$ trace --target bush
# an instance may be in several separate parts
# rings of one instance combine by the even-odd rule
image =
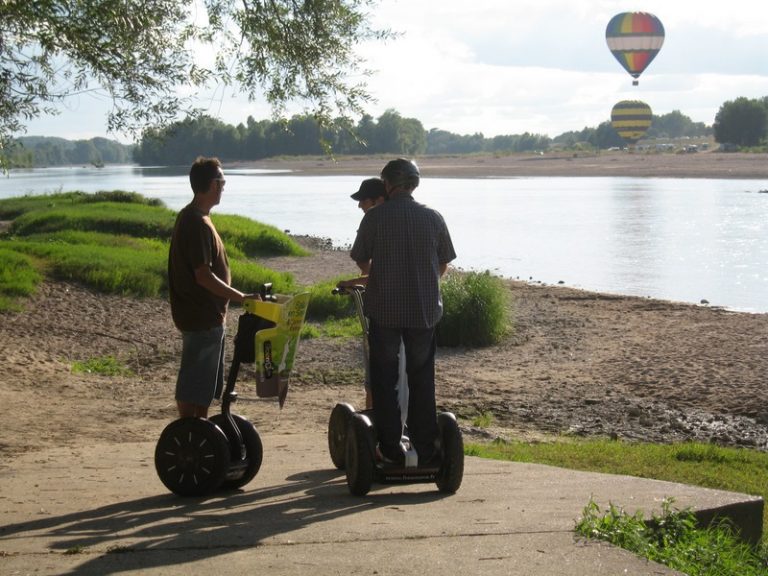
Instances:
[[[451,347],[460,346],[473,347],[494,345],[499,342],[507,333],[509,329],[507,310],[508,298],[506,288],[502,280],[486,271],[482,273],[463,273],[451,272],[442,283],[442,293],[444,308],[444,315],[437,328],[437,345]]]
[[[338,319],[353,316],[356,312],[352,297],[347,295],[339,295],[333,294],[333,290],[341,279],[347,279],[346,276],[333,279],[314,285],[310,290],[311,296],[309,305],[306,316],[308,320],[323,321],[332,318]]]

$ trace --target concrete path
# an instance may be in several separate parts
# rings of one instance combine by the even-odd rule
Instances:
[[[24,455],[0,466],[0,574],[4,575],[216,575],[312,576],[327,575],[542,575],[667,575],[676,573],[611,546],[577,539],[572,528],[591,497],[604,509],[610,502],[629,510],[659,511],[662,500],[673,496],[676,507],[732,514],[752,538],[759,537],[763,500],[733,493],[629,477],[577,472],[551,467],[467,458],[463,486],[455,496],[441,495],[432,484],[375,487],[364,499],[349,495],[343,474],[332,467],[323,434],[264,436],[265,460],[259,475],[244,490],[205,499],[182,499],[168,493],[155,474],[152,443],[98,445],[77,449],[59,449]]]

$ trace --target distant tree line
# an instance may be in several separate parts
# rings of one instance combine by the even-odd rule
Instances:
[[[764,145],[768,142],[768,96],[758,99],[749,99],[745,97],[741,97],[723,104],[716,115],[713,127],[716,141],[725,144],[730,144],[740,147],[754,147]]]
[[[143,165],[185,165],[198,155],[215,155],[225,161],[245,161],[277,156],[323,155],[329,148],[338,155],[387,154],[410,156],[430,154],[510,153],[546,151],[556,147],[562,149],[623,147],[625,143],[607,120],[598,126],[566,132],[554,138],[538,134],[501,135],[487,138],[481,133],[461,135],[438,129],[425,130],[420,120],[402,117],[396,110],[388,110],[377,119],[365,114],[357,124],[337,122],[333,129],[323,128],[311,116],[299,115],[283,121],[247,119],[246,123],[233,126],[207,116],[186,119],[163,129],[148,129],[137,144],[128,146],[102,138],[74,141],[58,138],[28,137],[18,138],[11,151],[12,166],[49,166],[75,164],[137,163]],[[724,103],[718,112],[713,127],[693,121],[678,110],[654,117],[645,139],[705,138],[714,135],[717,142],[738,147],[764,146],[768,137],[768,97],[756,100],[741,98]]]
[[[133,163],[133,146],[127,146],[113,140],[99,137],[88,140],[81,140],[71,141],[63,138],[32,136],[19,137],[12,142],[7,154],[10,167],[23,168],[69,165],[89,165],[102,166],[106,164],[126,164]]]
[[[403,117],[395,110],[388,110],[377,119],[365,114],[356,125],[337,125],[336,130],[323,130],[310,116],[295,116],[284,122],[248,119],[246,123],[232,126],[210,117],[183,120],[165,129],[148,131],[134,149],[134,160],[141,165],[184,165],[197,154],[216,155],[226,161],[255,160],[275,156],[319,155],[324,153],[324,142],[337,155],[388,154],[413,156],[431,154],[510,153],[545,151],[556,145],[567,148],[586,144],[593,148],[606,148],[625,145],[609,122],[579,131],[565,133],[553,139],[544,135],[527,133],[486,138],[483,134],[461,135],[438,129],[425,130],[420,120]],[[676,138],[684,136],[705,137],[712,134],[712,128],[692,120],[678,111],[655,117],[647,137]]]
[[[521,152],[547,149],[551,140],[548,136],[528,134],[486,138],[480,133],[469,136],[459,135],[436,129],[426,131],[419,120],[402,116],[394,110],[388,110],[377,119],[365,114],[356,125],[337,123],[335,129],[322,129],[311,116],[297,115],[284,122],[264,120],[258,121],[249,116],[246,123],[232,126],[207,116],[182,121],[162,130],[148,130],[134,150],[134,160],[141,165],[172,165],[185,164],[197,154],[216,155],[223,160],[254,160],[275,156],[319,155],[325,153],[324,145],[338,155],[389,154],[412,156],[427,154],[494,152]]]

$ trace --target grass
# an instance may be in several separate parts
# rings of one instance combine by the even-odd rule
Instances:
[[[167,265],[168,243],[175,220],[175,213],[158,202],[148,200],[137,194],[117,191],[92,195],[76,192],[37,196],[29,196],[0,200],[0,218],[14,218],[9,233],[0,238],[0,310],[18,309],[19,297],[28,296],[45,275],[61,280],[78,282],[103,292],[130,296],[153,297],[164,295],[167,290]],[[234,285],[247,292],[257,292],[263,283],[271,282],[276,292],[291,293],[296,290],[291,274],[272,271],[251,260],[256,255],[299,255],[307,253],[288,236],[275,228],[242,217],[225,215],[212,217],[228,249]]]
[[[324,321],[328,319],[339,319],[351,317],[356,314],[352,297],[347,295],[341,295],[333,294],[333,290],[340,280],[348,279],[344,276],[339,276],[317,284],[311,288],[311,294],[309,306],[307,312],[307,320]]]
[[[479,428],[488,428],[493,423],[494,419],[492,412],[483,412],[473,418],[472,423],[473,426]]]
[[[468,443],[465,448],[466,454],[502,460],[545,464],[570,469],[650,478],[754,495],[768,501],[768,454],[754,450],[722,447],[699,443],[662,444],[630,443],[608,440],[559,439],[549,442],[529,443],[517,441],[482,444]],[[768,508],[763,515],[763,544],[758,554],[762,562],[768,561]],[[738,571],[732,572],[687,572],[693,574],[743,574]],[[712,545],[717,545],[721,536],[715,534]]]
[[[358,339],[362,337],[362,328],[356,315],[351,317],[339,318],[328,317],[325,321],[318,323],[312,323],[308,322],[304,324],[301,334],[301,339],[307,339],[324,337],[335,338],[356,338]]]
[[[72,363],[71,369],[73,373],[80,373],[97,374],[107,376],[128,376],[132,375],[132,371],[111,355],[109,356],[91,358],[84,361],[76,361]]]
[[[588,538],[604,540],[653,561],[692,576],[727,576],[754,576],[766,574],[766,557],[739,539],[728,522],[723,521],[705,528],[698,527],[695,515],[689,510],[672,510],[672,500],[662,502],[662,514],[653,516],[646,520],[640,512],[629,514],[622,509],[612,505],[601,514],[598,505],[592,501],[585,508],[582,517],[576,524],[576,532]]]
[[[42,277],[30,257],[12,250],[8,250],[0,245],[0,310],[6,309],[14,310],[19,308],[18,300],[33,294]]]

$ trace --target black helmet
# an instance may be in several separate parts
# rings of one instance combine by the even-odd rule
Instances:
[[[393,186],[404,186],[412,189],[418,187],[420,180],[420,173],[418,167],[415,162],[402,158],[398,158],[387,163],[381,172],[381,178],[389,183]]]

